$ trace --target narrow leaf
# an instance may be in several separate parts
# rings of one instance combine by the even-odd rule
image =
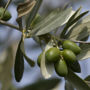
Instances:
[[[18,14],[18,18],[20,18],[25,15],[29,13],[30,13],[30,12],[33,8],[36,2],[35,0],[31,1],[32,0],[26,0],[26,2],[19,4],[17,8]]]
[[[55,87],[59,84],[61,80],[56,78],[51,78],[53,79],[49,79],[45,80],[46,79],[42,80],[39,80],[32,84],[24,87],[25,88],[18,89],[21,90],[59,90],[57,89],[52,89]]]
[[[17,82],[21,82],[20,81],[22,78],[24,70],[24,62],[23,55],[20,49],[21,42],[20,40],[16,54],[15,63],[14,68],[15,78]]]
[[[86,22],[88,23],[82,23],[72,29],[68,35],[68,38],[72,40],[81,40],[88,36],[89,34],[90,36],[90,22]]]
[[[47,18],[43,20],[42,21],[43,24],[41,26],[39,22],[38,25],[38,26],[33,29],[32,34],[37,36],[45,34],[50,32],[63,25],[66,23],[72,14],[72,8],[69,8],[64,11],[60,11],[56,13],[54,14],[56,15],[51,14],[51,18],[48,18],[47,20]],[[45,22],[44,23],[44,21],[45,21]],[[40,25],[40,26],[39,27],[39,25]]]
[[[47,63],[45,59],[45,53],[48,49],[52,48],[52,44],[49,42],[46,47],[43,53],[41,60],[41,66],[40,64],[41,68],[41,72],[44,78],[48,79],[49,78],[50,78],[54,70],[54,65],[50,63],[50,64]]]
[[[27,31],[30,26],[38,11],[40,6],[41,6],[42,0],[36,0],[36,3],[34,7],[30,13],[27,19],[26,24],[26,29]]]
[[[90,81],[90,75],[88,76],[83,80]]]
[[[68,22],[61,34],[61,38],[64,37],[67,31],[67,29],[78,21],[90,11],[87,11],[83,13],[78,16],[73,20],[70,22],[68,20]],[[71,19],[73,18],[76,16],[73,15]],[[77,10],[75,14],[77,14],[77,11],[79,10]],[[74,16],[74,17],[73,17],[73,16]]]
[[[71,83],[69,83],[66,79],[65,84],[65,90],[74,90],[74,88]]]
[[[35,62],[28,57],[25,53],[24,44],[24,42],[22,42],[20,48],[23,55],[25,59],[31,67],[34,67],[35,66]]]
[[[90,90],[90,88],[84,80],[83,80],[75,74],[70,70],[69,71],[69,72],[67,76],[66,77],[67,80],[78,90]]]
[[[78,61],[77,61],[73,63],[72,64],[68,63],[67,64],[70,69],[74,72],[80,73],[81,71],[80,65]]]
[[[77,59],[80,60],[84,60],[88,58],[90,58],[90,44],[83,44],[80,46],[81,48],[82,49],[80,54],[78,56],[77,54]]]

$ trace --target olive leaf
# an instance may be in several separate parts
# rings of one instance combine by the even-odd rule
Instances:
[[[59,10],[53,13],[52,13],[41,21],[41,22],[36,25],[36,26],[32,31],[32,35],[39,36],[37,35],[42,35],[50,32],[61,26],[65,24],[72,15],[72,8],[69,8],[63,11]]]
[[[90,75],[88,76],[84,79],[86,83],[90,86]]]
[[[45,52],[49,49],[53,47],[51,42],[49,42],[45,48],[45,50],[43,52],[41,59],[41,63],[40,64],[41,68],[41,72],[44,78],[48,79],[49,78],[50,78],[54,70],[54,65],[50,63],[49,65],[45,60]]]
[[[50,79],[46,79],[48,80],[43,79],[45,80],[40,80],[40,79],[34,83],[30,85],[26,86],[23,88],[17,89],[20,90],[57,90],[59,89],[54,89],[60,82],[61,80],[57,78],[52,78]]]
[[[74,90],[74,88],[71,83],[69,83],[66,79],[65,84],[65,90]]]
[[[32,0],[27,0],[23,3],[20,3],[17,8],[18,16],[18,18],[20,18],[25,15],[29,13],[29,11],[30,13],[33,8],[36,2],[35,0],[31,1]]]
[[[28,57],[25,53],[24,44],[24,42],[22,40],[20,48],[23,55],[25,59],[31,67],[34,67],[35,66],[35,62]]]
[[[36,15],[38,11],[40,6],[41,6],[42,0],[36,0],[36,3],[34,7],[28,16],[27,20],[26,21],[26,30],[28,30],[32,22]]]
[[[14,70],[15,78],[17,82],[21,82],[20,81],[22,78],[24,70],[24,64],[23,53],[21,51],[20,46],[22,41],[20,40],[17,50],[15,60]]]
[[[64,37],[65,33],[67,32],[68,28],[69,28],[73,27],[71,25],[70,23],[80,14],[81,8],[81,6],[78,10],[77,8],[77,11],[74,11],[72,16],[70,18],[66,24],[66,26],[65,26],[63,31],[61,33],[60,37]],[[70,27],[70,26],[71,26],[71,27]]]
[[[80,65],[78,61],[73,62],[72,64],[68,63],[67,64],[70,69],[74,72],[80,73],[81,71]]]
[[[80,45],[81,49],[82,49],[80,54],[78,56],[77,54],[77,59],[80,60],[84,60],[88,58],[90,58],[90,44],[82,44]]]
[[[73,40],[81,40],[90,35],[90,15],[89,15],[85,17],[84,17],[82,21],[81,20],[81,24],[80,22],[78,23],[76,24],[78,25],[74,25],[71,29],[71,31],[70,29],[68,35],[67,33],[67,38]]]
[[[67,81],[68,80],[77,90],[90,90],[90,88],[85,81],[80,78],[80,77],[75,74],[69,69],[68,71],[69,71],[67,76],[65,77]]]

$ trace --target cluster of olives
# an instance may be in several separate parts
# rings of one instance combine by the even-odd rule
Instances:
[[[78,55],[80,53],[81,49],[77,44],[71,41],[67,40],[66,40],[64,41],[63,42],[62,46],[63,50],[58,49],[60,48],[55,47],[48,49],[45,54],[45,59],[47,62],[54,63],[55,70],[58,75],[61,76],[65,77],[68,73],[68,67],[70,67],[70,64],[72,68],[73,63],[77,61],[76,55]],[[41,58],[43,53],[41,53],[38,58],[37,62],[40,67]]]
[[[2,7],[0,8],[0,19],[4,21],[8,21],[11,18],[11,15],[10,12],[7,10],[5,11],[5,8],[2,8]],[[4,11],[5,11],[5,14]],[[4,15],[3,15],[4,14]],[[3,16],[3,17],[2,17]]]

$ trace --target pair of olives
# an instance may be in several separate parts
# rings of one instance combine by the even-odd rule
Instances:
[[[71,64],[77,61],[76,56],[76,55],[80,53],[81,50],[79,46],[73,42],[68,40],[65,40],[62,45],[63,49],[64,50],[60,51],[59,48],[54,47],[47,50],[45,54],[45,60],[50,63],[54,63],[55,70],[56,72],[59,76],[63,76],[63,77],[67,75],[68,73],[68,64],[67,66],[68,62],[70,67],[70,63]],[[37,62],[40,67],[41,58],[43,53],[41,53],[38,58]]]
[[[8,21],[11,17],[11,15],[9,11],[8,10],[4,11],[6,10],[4,8],[0,8],[0,19],[4,21]],[[5,11],[5,13],[3,12]],[[3,14],[4,13],[4,16]],[[2,16],[3,16],[3,17],[2,18]]]

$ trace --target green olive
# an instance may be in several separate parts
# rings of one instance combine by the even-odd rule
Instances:
[[[67,63],[68,61],[70,63],[71,61],[71,63],[76,61],[76,55],[70,50],[67,49],[63,50],[62,56],[63,54],[63,56]]]
[[[42,59],[43,52],[38,56],[37,63],[40,68],[41,57]]]
[[[4,8],[0,8],[0,16],[1,20],[8,21],[11,17],[11,15],[9,11],[8,10],[4,11],[6,10]],[[5,13],[3,17],[2,16],[4,12],[5,11]]]
[[[55,62],[60,59],[60,50],[58,48],[54,47],[52,48],[50,48],[50,49],[46,51],[45,56],[46,61],[51,62]]]
[[[80,53],[81,49],[77,44],[71,41],[67,40],[66,39],[63,43],[63,45],[62,45],[64,49],[69,49],[73,51],[76,55]]]
[[[68,74],[68,71],[66,63],[64,60],[61,59],[54,64],[56,73],[60,76],[64,77],[65,76]]]

